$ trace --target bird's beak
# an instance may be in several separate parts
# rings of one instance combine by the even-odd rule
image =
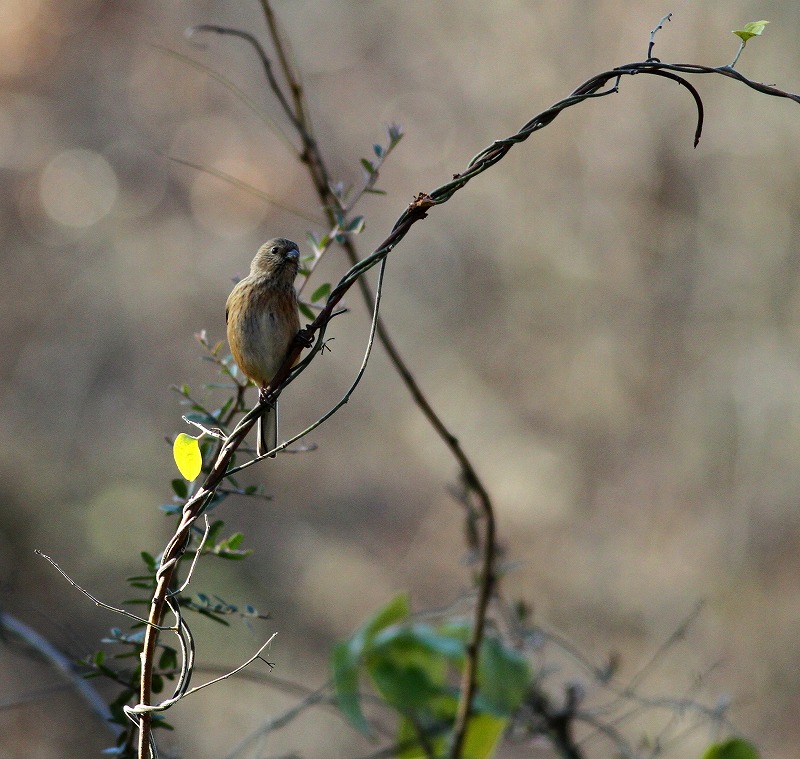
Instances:
[[[286,258],[295,261],[299,260],[300,253],[298,249],[289,249],[286,254]]]

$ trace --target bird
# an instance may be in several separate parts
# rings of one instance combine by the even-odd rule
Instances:
[[[294,285],[299,265],[299,250],[297,244],[285,238],[276,238],[268,241],[261,246],[252,261],[249,274],[236,284],[227,299],[226,308],[227,337],[234,360],[240,369],[259,389],[259,396],[262,401],[268,386],[283,364],[300,328],[297,294]],[[277,400],[258,421],[257,436],[257,454],[262,455],[276,447],[278,438]]]

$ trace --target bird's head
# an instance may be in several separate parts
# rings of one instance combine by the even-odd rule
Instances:
[[[251,264],[251,275],[264,276],[281,276],[293,281],[297,273],[299,265],[299,250],[296,242],[283,238],[275,238],[264,243],[259,249]]]

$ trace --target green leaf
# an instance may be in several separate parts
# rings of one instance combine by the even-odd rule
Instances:
[[[196,480],[202,469],[202,457],[197,439],[184,433],[180,433],[176,438],[173,447],[173,456],[177,467],[184,478],[189,481]]]
[[[338,705],[340,709],[354,727],[365,735],[371,735],[371,730],[361,709],[358,685],[358,657],[354,655],[349,642],[344,641],[335,645],[332,652],[331,661],[334,688]]]
[[[495,716],[511,716],[521,704],[529,685],[530,675],[528,663],[524,656],[515,650],[506,646],[498,638],[486,638],[481,647],[477,677],[479,692],[483,700]]]
[[[747,23],[742,30],[734,30],[733,33],[741,38],[744,43],[745,43],[754,36],[760,36],[769,22],[770,21],[762,20]]]
[[[323,299],[327,297],[331,291],[331,283],[325,283],[318,287],[313,293],[311,297],[311,302],[316,302]]]
[[[299,302],[298,306],[301,313],[304,317],[312,321],[316,318],[313,310],[309,306],[302,302]]]
[[[365,221],[363,216],[357,216],[350,222],[345,231],[346,231],[352,234],[360,234],[363,230],[365,226]]]
[[[486,714],[476,714],[471,717],[468,723],[463,746],[462,756],[472,759],[488,759],[493,753],[509,720],[505,718],[500,718]]]
[[[172,670],[178,667],[177,651],[171,647],[165,647],[159,659],[159,668],[162,670]]]
[[[183,499],[187,498],[188,494],[188,487],[185,480],[176,478],[171,481],[171,484],[173,491],[179,498]]]
[[[370,668],[370,674],[383,699],[403,713],[418,709],[424,706],[435,697],[441,694],[443,687],[432,680],[424,668],[416,666],[405,666],[388,658],[379,660],[375,665]]]
[[[242,532],[237,532],[230,536],[225,543],[225,547],[230,550],[237,550],[243,541],[244,536]]]
[[[407,594],[401,593],[396,596],[361,626],[352,640],[361,639],[361,646],[371,643],[377,633],[395,623],[406,620],[410,615],[410,606]]]
[[[215,544],[220,533],[224,526],[224,522],[221,520],[215,520],[210,526],[207,536],[206,540],[208,545],[212,545]]]
[[[419,742],[419,734],[416,726],[409,719],[403,718],[400,722],[397,737],[397,745],[401,747],[397,754],[398,759],[424,759],[431,754],[435,756],[444,756],[445,752],[445,745],[442,738],[432,738],[428,737],[430,753],[426,752],[425,748]]]
[[[362,158],[360,162],[365,171],[370,175],[376,174],[376,170],[373,164],[369,160]]]
[[[710,745],[702,755],[702,759],[759,759],[759,753],[751,743],[741,738],[731,738],[724,741]]]
[[[464,645],[460,640],[449,635],[443,634],[428,624],[417,623],[410,626],[393,626],[386,628],[374,636],[370,650],[370,655],[391,656],[401,661],[421,664],[424,660],[435,659],[437,666],[446,667],[448,660],[457,665],[464,657]]]
[[[331,655],[331,664],[334,688],[340,709],[357,729],[367,735],[372,734],[361,710],[358,677],[358,672],[362,656],[369,647],[377,633],[395,623],[408,619],[411,611],[407,594],[399,594],[362,624],[349,640],[338,643],[334,648]]]

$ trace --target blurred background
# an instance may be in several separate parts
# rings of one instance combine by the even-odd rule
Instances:
[[[418,225],[390,256],[382,311],[399,347],[433,404],[473,458],[495,500],[501,540],[516,566],[503,583],[507,597],[527,599],[538,623],[558,632],[597,662],[618,651],[623,677],[636,672],[702,600],[706,605],[682,640],[641,686],[647,695],[730,697],[735,725],[770,757],[792,757],[800,740],[798,642],[800,603],[800,257],[800,109],[791,101],[768,98],[722,77],[695,77],[707,110],[700,147],[691,147],[696,115],[687,91],[668,81],[638,76],[622,82],[622,93],[573,107]],[[113,603],[131,595],[123,580],[141,569],[139,551],[159,552],[173,525],[160,511],[176,474],[165,437],[184,429],[173,384],[188,383],[199,398],[218,377],[192,336],[201,329],[222,341],[226,296],[264,238],[280,235],[300,241],[325,229],[168,157],[230,173],[314,217],[321,215],[305,172],[274,131],[213,77],[164,51],[178,51],[232,80],[261,109],[282,122],[251,49],[232,39],[184,37],[190,24],[220,22],[267,37],[258,2],[31,0],[0,3],[0,282],[0,604],[75,658],[92,651],[117,618],[91,605],[32,552],[41,548],[96,596]],[[731,30],[763,17],[772,24],[748,46],[737,67],[749,77],[798,92],[800,12],[784,2],[560,2],[447,0],[282,2],[274,4],[302,75],[319,141],[337,180],[361,182],[359,161],[396,121],[407,134],[382,171],[383,196],[363,199],[367,228],[357,241],[363,255],[372,250],[415,194],[439,186],[493,139],[504,137],[598,71],[645,57],[650,31],[669,10],[675,17],[658,36],[655,55],[668,61],[723,65],[739,48]],[[326,681],[328,648],[398,590],[408,590],[416,608],[449,603],[468,587],[461,510],[447,492],[458,470],[378,348],[352,401],[313,436],[317,452],[282,456],[248,473],[246,482],[263,483],[272,501],[228,500],[220,517],[256,551],[246,563],[201,563],[196,589],[271,612],[272,620],[254,628],[196,623],[200,664],[232,666],[251,655],[273,630],[279,633],[268,654],[279,675],[314,688]],[[102,725],[70,689],[39,693],[61,682],[49,668],[6,644],[0,646],[0,755],[11,758],[93,756],[111,742]],[[292,700],[241,679],[201,692],[172,711],[176,732],[160,739],[165,750],[181,756],[217,756]],[[353,294],[350,315],[334,320],[331,347],[282,397],[282,431],[300,430],[335,402],[355,375],[368,327],[363,303]],[[263,755],[354,756],[369,752],[333,715],[317,712],[271,742]],[[347,267],[334,251],[315,281],[335,280]],[[713,736],[705,731],[680,747],[690,757]],[[547,748],[528,746],[512,755],[550,757]]]

